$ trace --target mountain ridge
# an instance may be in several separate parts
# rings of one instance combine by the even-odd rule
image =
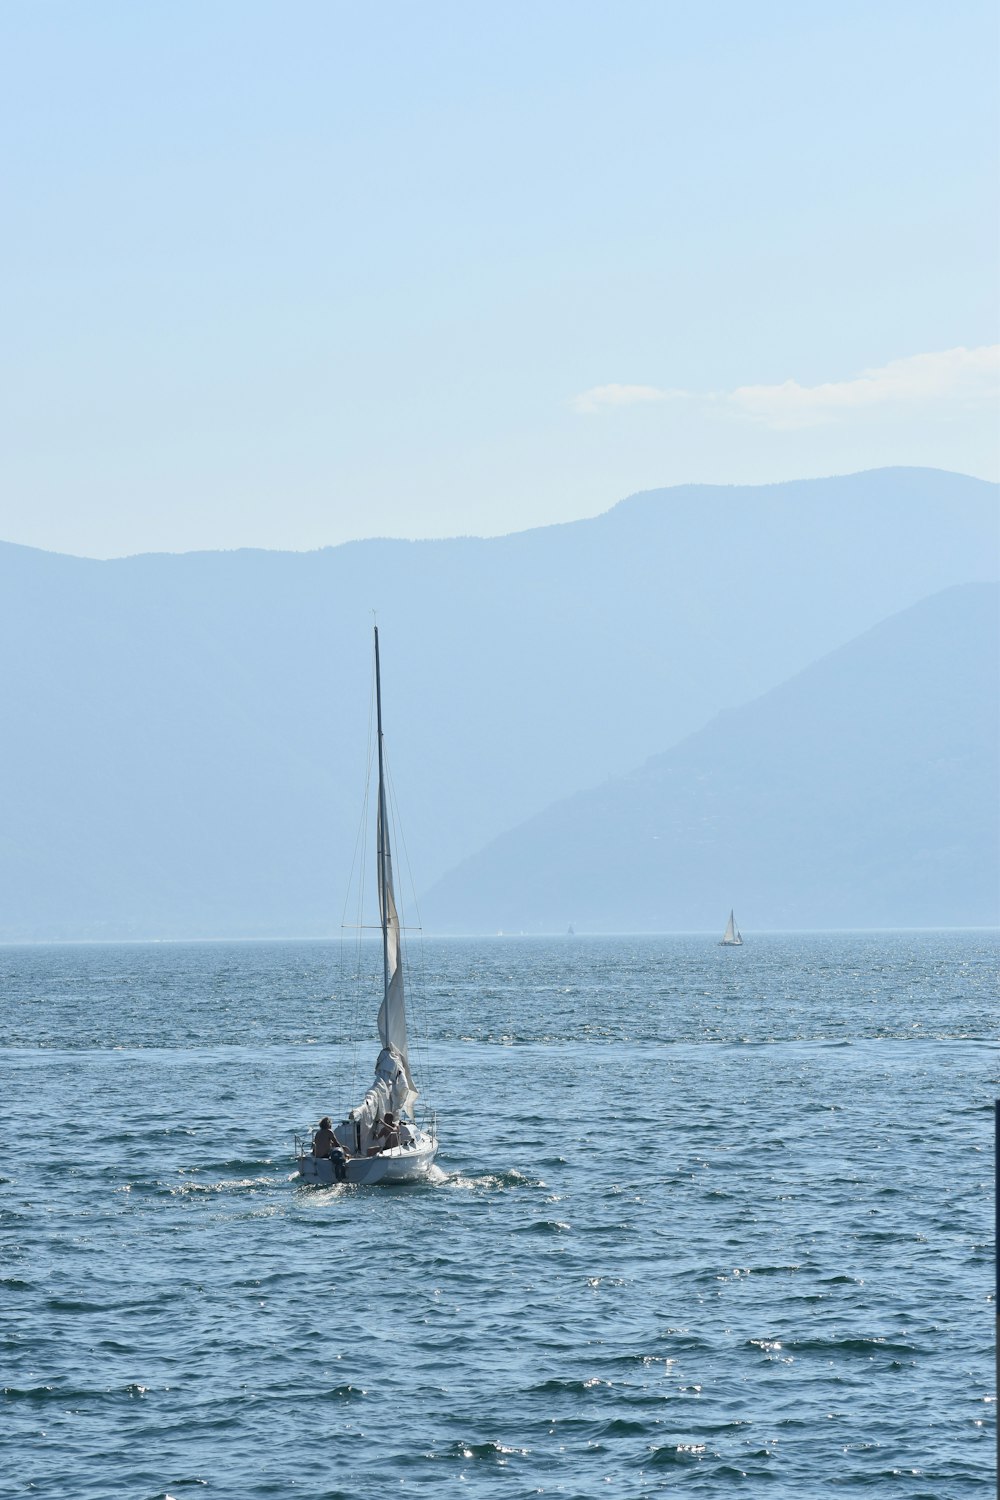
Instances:
[[[375,535],[301,549],[267,548],[239,545],[230,547],[143,551],[98,558],[0,538],[0,547],[68,559],[83,563],[107,564],[126,563],[141,559],[210,557],[246,554],[302,558],[375,544],[397,544],[405,546],[435,545],[443,543],[490,543],[598,523],[640,502],[679,495],[724,494],[764,495],[806,485],[815,487],[880,476],[909,476],[927,484],[937,478],[947,483],[957,481],[996,492],[997,482],[962,472],[929,467],[899,465],[802,479],[770,481],[753,485],[732,483],[688,482],[633,491],[610,504],[606,509],[595,514],[492,534],[457,533],[442,537],[399,537]]]
[[[473,852],[568,792],[626,772],[718,713],[766,690],[889,613],[954,582],[997,574],[998,529],[995,485],[936,472],[885,470],[838,479],[755,487],[682,487],[652,492],[592,519],[490,538],[354,542],[306,554],[251,549],[96,560],[0,545],[0,689],[8,730],[0,739],[0,784],[9,790],[0,830],[0,937],[310,935],[336,928],[363,789],[370,679],[370,606],[379,605],[389,760],[424,889]]]
[[[857,877],[863,859],[903,891],[914,859],[921,863],[924,892],[910,891],[910,909],[922,918],[914,926],[995,926],[1000,917],[1000,587],[985,582],[954,586],[888,618],[757,698],[719,714],[677,744],[608,784],[575,793],[505,834],[444,877],[421,900],[432,927],[452,930],[440,914],[492,904],[475,930],[542,930],[533,914],[546,893],[566,889],[561,909],[546,911],[544,930],[643,931],[662,931],[628,877],[629,857],[670,885],[666,864],[640,848],[644,835],[661,842],[654,828],[670,827],[679,867],[698,867],[701,906],[668,906],[668,930],[707,930],[705,844],[711,846],[715,882],[731,894],[716,902],[728,909],[737,885],[741,924],[781,930],[822,927],[823,910],[840,913],[833,927],[899,927],[906,910],[898,893],[869,891],[852,906],[835,892]],[[784,815],[780,797],[799,795],[803,820],[826,800],[836,802],[837,815],[826,828],[824,848],[846,841],[852,851],[822,888],[796,904],[796,890],[783,890],[771,848]],[[812,686],[821,682],[824,699],[839,677],[843,697],[845,670],[857,699],[840,702],[842,725],[875,725],[892,698],[901,712],[890,767],[878,765],[879,748],[840,734],[845,769],[828,758],[811,771],[823,747],[814,743],[811,758],[795,738],[803,712],[831,738],[838,727]],[[749,832],[740,825],[741,804],[754,798],[739,763],[757,739],[766,744],[771,760],[755,769],[766,789],[766,816]],[[924,759],[928,770],[922,807],[904,804],[885,812],[894,768],[912,790]],[[592,890],[602,887],[606,913],[617,911],[611,891],[630,890],[631,909],[645,916],[640,927],[601,914]],[[753,868],[762,864],[767,868],[771,905],[755,911]],[[588,869],[592,893],[574,892],[573,873]],[[844,833],[853,816],[867,819],[873,834]],[[723,812],[719,785],[733,789],[736,807]],[[881,676],[864,663],[865,654],[883,656]],[[868,903],[882,899],[874,921],[862,921]],[[779,777],[775,766],[790,745],[794,751]],[[965,802],[954,795],[959,777],[968,783]],[[740,755],[723,753],[735,735],[740,740]],[[953,824],[941,827],[941,808],[951,807]],[[514,895],[527,870],[530,895]],[[672,779],[677,784],[672,797],[655,798]],[[770,731],[763,720],[782,715],[780,730]],[[616,843],[609,822],[626,831]],[[559,851],[559,860],[545,858],[542,850]],[[804,844],[817,859],[816,840]],[[918,841],[931,836],[930,851]]]

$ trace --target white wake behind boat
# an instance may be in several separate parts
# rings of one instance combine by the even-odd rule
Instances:
[[[317,1154],[316,1137],[296,1137],[296,1156],[299,1174],[306,1183],[329,1185],[339,1182],[358,1185],[413,1183],[427,1180],[438,1148],[435,1123],[428,1129],[417,1124],[412,1111],[418,1093],[410,1068],[405,1002],[400,922],[394,894],[386,799],[378,630],[375,626],[375,666],[378,752],[377,870],[383,965],[383,996],[376,1020],[381,1047],[376,1063],[374,1079],[363,1098],[333,1130],[329,1153]]]
[[[735,923],[734,916],[734,912],[731,908],[727,925],[723,937],[720,941],[720,946],[739,946],[743,945],[743,940],[738,928]]]

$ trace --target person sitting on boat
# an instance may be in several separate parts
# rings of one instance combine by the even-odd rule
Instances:
[[[398,1118],[393,1111],[386,1111],[385,1115],[375,1126],[372,1137],[373,1143],[368,1152],[369,1156],[376,1155],[382,1151],[400,1146],[400,1127]]]
[[[320,1159],[330,1157],[335,1146],[340,1147],[333,1132],[330,1117],[325,1116],[321,1120],[318,1128],[314,1135],[312,1144],[314,1157]]]

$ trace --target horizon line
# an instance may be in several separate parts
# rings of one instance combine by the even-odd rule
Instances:
[[[337,934],[321,935],[270,936],[98,937],[58,938],[0,938],[0,949],[11,948],[98,946],[173,946],[231,944],[295,944],[306,943],[339,944],[343,939]],[[440,932],[424,931],[419,941],[516,940],[547,940],[572,937],[601,939],[703,937],[713,938],[719,929],[715,927],[702,929],[629,929],[568,931],[564,929],[535,932],[494,930],[490,931]],[[750,929],[749,942],[758,937],[941,933],[986,933],[1000,935],[999,924],[848,927],[811,927],[787,928],[765,927]],[[378,937],[373,936],[360,941],[378,942]],[[747,933],[740,929],[747,946]]]

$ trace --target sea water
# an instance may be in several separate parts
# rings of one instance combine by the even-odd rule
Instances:
[[[709,938],[427,940],[415,961],[416,1079],[439,1120],[439,1173],[427,1187],[307,1189],[293,1177],[292,1131],[347,1107],[367,1083],[377,1050],[370,991],[349,982],[378,952],[317,943],[0,948],[0,1493],[68,1500],[306,1497],[317,1500],[390,1493],[480,1497],[817,1496],[828,1490],[935,1500],[992,1494],[994,1468],[992,1102],[997,1090],[995,935],[958,933],[762,936],[726,950]]]

